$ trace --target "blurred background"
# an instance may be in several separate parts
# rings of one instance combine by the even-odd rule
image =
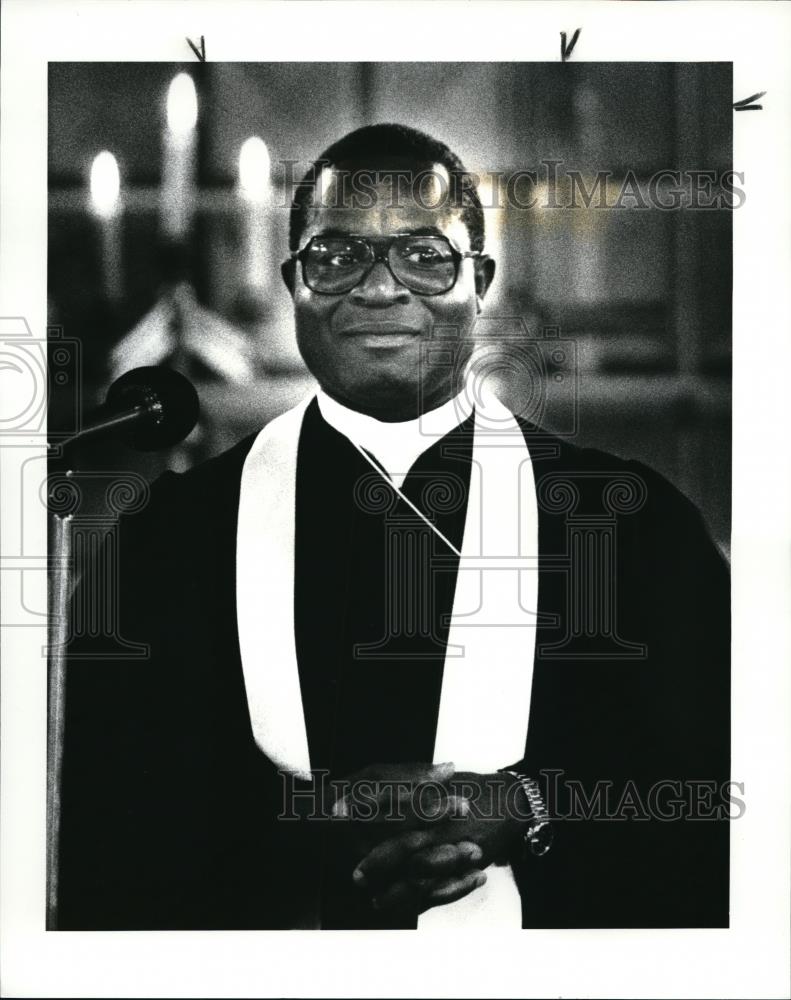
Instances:
[[[731,64],[396,63],[156,64],[51,63],[49,71],[49,313],[52,369],[50,426],[63,429],[103,399],[109,381],[136,365],[167,363],[189,375],[199,390],[203,416],[191,438],[168,453],[144,456],[113,446],[84,446],[81,468],[137,470],[150,479],[167,467],[181,469],[222,451],[304,397],[313,384],[296,351],[290,302],[278,271],[287,250],[288,195],[313,158],[344,133],[369,122],[398,121],[423,129],[448,143],[471,171],[484,175],[482,201],[491,205],[491,173],[542,169],[542,160],[562,160],[559,171],[579,170],[589,189],[598,171],[612,170],[615,192],[631,170],[642,191],[659,170],[728,171],[732,158]],[[504,199],[486,211],[487,249],[500,264],[481,327],[539,343],[543,335],[563,341],[563,379],[545,381],[539,420],[577,442],[641,460],[662,472],[702,508],[717,544],[727,553],[730,528],[731,215],[729,209],[662,211],[625,198],[622,210],[585,209],[508,208]],[[535,393],[515,373],[507,390],[515,405]]]

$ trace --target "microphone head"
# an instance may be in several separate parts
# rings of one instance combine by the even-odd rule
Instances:
[[[118,412],[144,406],[148,414],[127,427],[118,429],[118,437],[131,448],[142,451],[153,451],[169,447],[183,440],[193,429],[199,417],[200,405],[196,390],[186,377],[171,369],[159,366],[144,366],[125,372],[108,389],[105,406],[109,411]]]

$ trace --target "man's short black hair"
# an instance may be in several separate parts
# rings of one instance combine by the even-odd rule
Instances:
[[[472,250],[483,251],[485,230],[483,210],[473,177],[465,168],[461,160],[446,144],[423,132],[401,124],[387,123],[365,126],[353,131],[331,145],[313,162],[296,189],[290,212],[289,239],[290,250],[297,250],[306,225],[318,178],[324,169],[344,164],[369,170],[385,159],[405,160],[421,166],[440,165],[447,170],[450,181],[447,193],[449,206],[461,208],[461,217],[469,232]]]

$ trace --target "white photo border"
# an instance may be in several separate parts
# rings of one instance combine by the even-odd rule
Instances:
[[[49,61],[187,61],[193,57],[185,38],[204,39],[209,61],[431,61],[559,61],[561,32],[582,28],[573,61],[732,61],[734,101],[765,90],[762,112],[734,114],[734,169],[744,173],[745,204],[734,212],[733,361],[733,779],[745,783],[746,813],[732,826],[731,929],[475,931],[474,952],[467,934],[380,932],[45,932],[45,846],[46,627],[4,627],[2,673],[2,888],[0,910],[4,996],[224,997],[377,996],[773,997],[787,995],[789,943],[789,789],[791,785],[791,626],[791,499],[785,394],[789,367],[791,244],[791,61],[787,57],[791,11],[788,3],[455,2],[354,2],[114,0],[4,0],[0,73],[2,100],[0,167],[0,318],[24,317],[37,338],[46,331],[47,161],[47,77]],[[20,491],[19,448],[6,448],[0,437],[3,524],[3,608],[18,600]],[[46,552],[45,512],[39,503],[25,529],[34,551]],[[45,573],[26,572],[25,604],[46,606]]]

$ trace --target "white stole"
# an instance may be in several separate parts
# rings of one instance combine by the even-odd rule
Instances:
[[[522,431],[512,414],[489,394],[476,402],[471,476],[460,561],[444,667],[435,746],[435,762],[454,761],[457,769],[487,773],[523,758],[532,686],[538,582],[538,515],[532,465]],[[297,662],[294,629],[294,558],[297,449],[308,399],[268,424],[258,435],[246,459],[242,474],[237,535],[236,599],[241,658],[253,733],[258,746],[278,768],[310,780],[310,761]],[[419,927],[446,927],[481,919],[498,926],[521,926],[520,900],[510,868],[489,866],[487,884],[460,901],[430,910],[419,918]]]

